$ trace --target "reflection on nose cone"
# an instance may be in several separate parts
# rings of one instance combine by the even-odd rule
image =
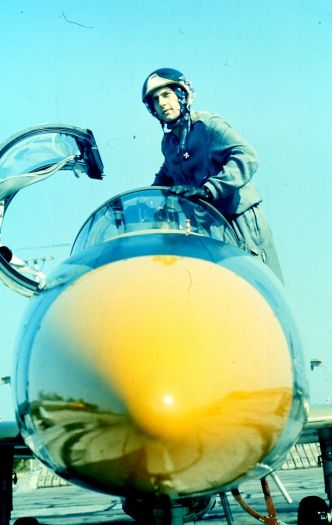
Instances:
[[[48,410],[45,402],[39,414],[46,414],[51,428],[41,430],[52,454],[79,478],[88,483],[98,478],[100,487],[120,494],[134,488],[142,491],[183,495],[210,490],[228,483],[254,467],[274,446],[286,424],[291,407],[293,378],[288,346],[284,333],[270,306],[252,285],[226,268],[200,259],[170,256],[142,256],[120,261],[100,267],[86,274],[63,292],[49,308],[36,338],[31,370],[31,380],[36,392],[44,388],[33,363],[39,363],[38,356],[48,348],[50,364],[53,351],[58,362],[65,355],[63,368],[58,366],[54,383],[60,396],[66,397],[66,381],[74,380],[79,369],[88,369],[92,378],[98,378],[103,396],[99,409],[89,413],[89,426],[83,421],[91,400],[83,398],[81,410],[75,417],[64,410]],[[60,453],[56,448],[54,436],[65,429],[71,439]],[[71,431],[76,417],[80,423]]]

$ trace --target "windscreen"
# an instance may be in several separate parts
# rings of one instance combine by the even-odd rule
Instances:
[[[164,233],[170,233],[189,234],[205,236],[236,246],[237,242],[232,229],[216,209],[203,201],[193,201],[171,193],[165,188],[150,187],[123,194],[111,199],[93,213],[83,226],[76,239],[71,253],[76,253],[97,244],[105,242],[120,236],[147,233],[156,233],[156,230],[160,230]]]

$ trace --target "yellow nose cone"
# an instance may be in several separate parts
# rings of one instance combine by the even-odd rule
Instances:
[[[146,436],[175,440],[189,439],[203,427],[222,440],[227,434],[227,427],[235,420],[245,423],[249,416],[258,419],[262,416],[262,403],[266,405],[265,416],[275,440],[281,431],[289,411],[292,386],[291,366],[287,343],[279,323],[269,305],[253,286],[229,270],[204,260],[171,256],[146,256],[124,260],[100,267],[84,276],[62,293],[52,307],[52,319],[60,321],[70,352],[74,352],[100,374],[104,381],[109,383],[123,401],[133,421]],[[268,436],[269,446],[273,443]],[[276,413],[279,418],[276,426]]]

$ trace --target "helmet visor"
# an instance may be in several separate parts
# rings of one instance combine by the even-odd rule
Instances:
[[[145,103],[147,98],[155,89],[164,86],[168,84],[176,84],[185,87],[185,78],[182,72],[175,69],[169,68],[161,68],[151,73],[144,83],[142,91],[142,99]]]
[[[183,73],[178,70],[170,68],[162,68],[155,71],[156,76],[157,75],[163,78],[174,81],[184,81],[185,79]]]

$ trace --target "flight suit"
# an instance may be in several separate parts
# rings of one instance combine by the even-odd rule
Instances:
[[[164,157],[164,163],[155,177],[153,184],[163,186],[183,185],[206,186],[210,190],[212,197],[211,202],[232,226],[238,238],[239,245],[253,255],[260,257],[275,273],[282,281],[282,275],[270,228],[260,207],[262,199],[251,180],[258,167],[258,159],[255,150],[237,133],[230,126],[225,120],[217,115],[205,112],[200,112],[191,114],[191,127],[186,139],[185,151],[179,152],[179,137],[171,130],[165,132],[162,141],[162,150]]]

